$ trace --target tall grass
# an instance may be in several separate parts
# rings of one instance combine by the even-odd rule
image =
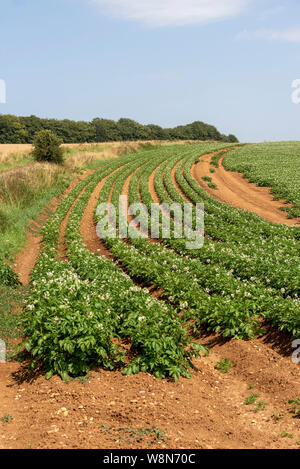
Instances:
[[[30,154],[24,153],[1,153],[0,151],[0,172],[7,171],[15,168],[33,163],[33,159]]]
[[[7,358],[9,358],[9,354],[11,350],[16,344],[18,339],[22,337],[21,330],[21,324],[19,312],[22,306],[24,299],[24,288],[20,287],[18,289],[14,289],[10,288],[0,285],[0,339],[5,341],[6,345],[6,350],[8,354]]]
[[[29,220],[37,217],[41,211],[50,201],[54,197],[60,195],[69,183],[72,177],[72,171],[67,171],[64,167],[48,164],[41,164],[29,170],[15,173],[0,179],[0,258],[5,258],[9,260],[13,260],[14,254],[23,247],[25,240],[25,233]]]
[[[63,144],[65,156],[65,163],[68,168],[73,167],[77,168],[84,164],[88,164],[95,165],[95,160],[104,159],[115,158],[123,154],[134,152],[146,146],[152,146],[173,144],[180,145],[191,143],[195,143],[195,141],[156,141],[151,141],[112,142],[100,143]],[[33,159],[30,154],[33,147],[29,144],[0,144],[0,172],[8,170],[33,163]]]

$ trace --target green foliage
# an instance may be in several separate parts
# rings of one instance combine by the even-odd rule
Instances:
[[[299,170],[300,152],[300,142],[285,142],[283,143],[269,143],[246,145],[237,151],[231,152],[224,158],[224,165],[226,169],[241,172],[251,182],[263,187],[271,187],[271,192],[276,200],[282,199],[294,206],[284,208],[289,214],[289,218],[300,217],[300,174]]]
[[[34,168],[24,174],[16,174],[9,177],[0,178],[0,251],[0,259],[6,259],[13,262],[16,252],[21,250],[26,240],[25,233],[29,226],[30,220],[34,220],[38,218],[45,206],[55,197],[59,197],[69,184],[72,176],[72,171],[67,172],[62,166],[54,166],[49,172],[42,168]],[[0,267],[0,273],[4,268],[7,273],[7,267]]]
[[[73,143],[139,140],[176,140],[180,139],[187,140],[213,140],[226,142],[237,141],[236,137],[231,135],[227,136],[222,134],[213,126],[201,122],[197,122],[172,129],[165,129],[157,125],[142,125],[131,119],[125,118],[121,118],[118,122],[108,119],[95,118],[90,122],[67,120],[45,119],[39,118],[33,115],[26,117],[18,117],[11,115],[0,115],[0,143],[32,143],[36,134],[42,130],[49,130],[58,136],[65,143]]]
[[[96,142],[102,142],[117,141],[122,140],[121,133],[116,122],[112,120],[106,119],[101,119],[97,118],[92,121],[92,123],[94,130],[94,138]]]
[[[20,315],[20,310],[24,304],[24,297],[25,293],[23,288],[15,286],[14,287],[10,287],[0,284],[0,339],[4,340],[6,344],[7,360],[10,360],[12,350],[16,340],[22,337]]]
[[[138,152],[102,166],[99,171],[80,182],[64,200],[43,230],[44,250],[33,272],[30,295],[23,318],[26,337],[23,344],[32,355],[34,366],[41,362],[49,378],[55,372],[65,379],[69,376],[81,376],[94,366],[105,366],[110,369],[121,367],[124,374],[143,372],[153,373],[157,378],[170,377],[176,380],[181,376],[189,377],[193,357],[206,352],[206,348],[194,343],[188,331],[199,332],[203,327],[228,337],[243,339],[251,338],[261,331],[262,318],[297,337],[300,331],[299,308],[299,233],[297,229],[270,224],[254,215],[222,204],[210,196],[192,177],[191,168],[201,155],[225,148],[224,144],[207,143],[156,148]],[[79,227],[86,205],[99,181],[105,181],[100,192],[99,203],[106,203],[109,197],[117,209],[116,220],[118,229],[126,221],[118,202],[126,180],[130,175],[129,204],[142,200],[147,208],[151,207],[152,199],[148,183],[150,175],[156,170],[154,178],[155,191],[162,202],[184,204],[185,200],[173,185],[172,170],[176,166],[175,181],[193,203],[205,202],[205,243],[201,249],[190,250],[186,248],[187,233],[179,240],[175,235],[175,225],[171,214],[161,212],[158,227],[161,243],[151,243],[146,239],[135,237],[136,229],[131,231],[126,242],[119,238],[108,237],[105,241],[117,265],[107,259],[89,252],[82,240]],[[68,247],[68,263],[57,260],[56,251],[60,224],[72,206],[66,232],[66,243]],[[161,291],[160,300],[153,298],[148,291],[135,285],[131,279]],[[162,237],[162,222],[170,220],[171,238]],[[130,347],[130,360],[124,368],[124,355],[129,351],[121,346],[124,340]],[[259,395],[255,394],[247,398],[248,405],[255,403]],[[146,218],[141,221],[142,228],[149,228],[149,222]],[[257,411],[262,410],[265,404],[261,401],[257,403]],[[100,222],[104,216],[97,214],[94,221]]]
[[[284,417],[286,415],[282,412],[278,413],[279,412],[274,412],[271,417],[272,417],[275,423],[276,423]]]
[[[70,376],[81,376],[95,366],[103,366],[111,370],[123,364],[125,351],[121,346],[114,343],[112,339],[130,338],[134,358],[123,370],[124,374],[138,373],[140,371],[151,372],[158,378],[169,376],[176,380],[181,376],[189,377],[192,357],[197,356],[204,348],[192,342],[185,329],[180,323],[175,310],[161,302],[150,297],[148,293],[133,284],[122,271],[109,261],[89,252],[82,241],[79,228],[81,218],[87,203],[95,187],[112,169],[127,164],[133,157],[131,156],[102,167],[101,171],[81,181],[65,199],[43,230],[45,248],[32,274],[32,286],[23,317],[24,334],[25,339],[19,348],[24,346],[33,356],[32,367],[42,362],[48,379],[56,372],[65,380]],[[61,222],[77,197],[85,186],[86,188],[77,204],[73,209],[68,224],[66,236],[71,266],[57,259],[55,251]],[[148,158],[147,154],[141,152],[144,158]]]
[[[59,164],[63,163],[63,150],[61,146],[62,140],[54,134],[48,130],[42,130],[35,135],[33,144],[34,148],[32,152],[32,155],[35,160],[39,162],[47,162]]]
[[[168,435],[166,430],[161,430],[156,427],[139,428],[123,427],[116,428],[114,427],[109,427],[103,424],[99,428],[100,432],[104,432],[107,434],[113,439],[120,442],[125,444],[131,442],[139,443],[147,439],[149,447],[158,442],[166,442]]]
[[[26,128],[23,123],[21,118],[11,115],[0,115],[0,143],[13,143],[17,144],[22,143],[27,143],[28,138],[28,134]]]
[[[126,118],[122,118],[117,122],[117,127],[119,131],[121,136],[121,140],[127,141],[136,140],[145,140],[150,139],[149,137],[149,133],[147,133],[147,129],[144,128],[144,126],[130,119]]]
[[[17,275],[8,264],[4,262],[0,259],[0,285],[11,287],[15,287],[19,285],[20,285],[20,283]]]
[[[2,417],[1,416],[0,421],[3,423],[9,423],[12,419],[13,421],[13,416],[9,415],[6,415]]]
[[[257,399],[260,395],[258,394],[252,394],[246,398],[244,404],[247,405],[251,405],[255,403]]]
[[[227,137],[219,132],[214,126],[206,124],[199,121],[194,122],[194,123],[183,126],[179,126],[172,129],[167,129],[171,139],[179,139],[202,140],[214,140],[216,141],[231,142],[233,138],[235,142],[238,142],[237,138],[231,135]]]
[[[219,163],[220,159],[227,153],[224,151],[223,151],[216,153],[211,159],[211,160],[210,164],[216,167],[217,168],[219,167]],[[211,168],[212,170],[215,168]]]
[[[199,196],[206,196],[205,202],[211,216],[206,218],[206,232],[215,238],[222,240],[222,243],[206,242],[200,250],[191,251],[186,248],[186,239],[163,239],[164,244],[171,249],[136,238],[131,239],[131,247],[108,238],[107,243],[114,255],[132,276],[163,290],[165,297],[175,305],[179,303],[186,303],[188,307],[185,317],[194,321],[194,329],[204,326],[228,337],[245,338],[254,336],[260,329],[259,315],[272,319],[273,323],[297,335],[299,316],[298,296],[299,286],[299,277],[290,273],[291,265],[295,263],[295,272],[298,267],[298,257],[296,245],[292,250],[294,237],[298,233],[287,227],[275,226],[273,230],[268,223],[251,214],[242,212],[211,199],[203,189],[191,178],[190,169],[202,150],[206,153],[216,150],[212,145],[196,145],[189,148],[188,165],[183,159],[183,149],[172,150],[172,158],[168,153],[167,149],[158,151],[157,160],[152,152],[152,159],[144,164],[140,161],[107,181],[101,202],[105,202],[114,184],[113,201],[117,207],[118,196],[127,177],[136,170],[131,178],[129,198],[131,203],[139,202],[139,191],[146,206],[150,211],[152,201],[148,186],[148,178],[155,168],[155,189],[160,199],[167,203],[185,203],[175,188],[171,176],[171,170],[179,159],[183,161],[176,168],[176,178],[182,189],[192,201],[199,202]],[[273,263],[276,251],[276,256],[289,256],[289,265],[283,270],[274,271]],[[252,256],[257,251],[261,260],[263,250],[265,254],[262,263],[269,269],[260,275],[257,270],[257,259]],[[290,245],[284,251],[278,246],[286,242]],[[266,253],[266,235],[270,241],[270,246]],[[278,292],[271,290],[269,276],[273,278],[272,285]],[[252,229],[256,233],[260,230],[261,238],[253,236]],[[237,274],[232,273],[233,262],[235,269],[240,264]],[[182,177],[182,168],[185,163],[184,172],[185,184]],[[292,290],[295,300],[287,296]],[[187,180],[194,184],[191,188],[186,184]],[[287,294],[283,284],[290,289]],[[250,259],[253,263],[249,270]],[[277,299],[274,304],[274,294]]]
[[[231,369],[231,368],[236,366],[236,364],[228,359],[229,358],[224,358],[216,364],[215,368],[218,370],[223,372],[224,373],[228,373]]]
[[[255,413],[265,410],[265,409],[267,405],[267,403],[263,401],[258,401],[256,404],[256,408],[253,410]]]
[[[295,405],[293,411],[296,416],[300,417],[300,397],[297,397],[297,398],[293,400],[288,400],[289,404],[293,404]]]
[[[231,143],[238,143],[238,140],[235,135],[231,134],[229,134],[227,138],[227,141]]]

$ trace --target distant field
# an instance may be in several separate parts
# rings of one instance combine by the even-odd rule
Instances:
[[[100,159],[106,159],[118,157],[122,154],[135,151],[145,145],[165,145],[171,143],[168,141],[137,141],[127,142],[123,141],[121,142],[95,143],[63,144],[62,146],[66,149],[66,158],[68,166],[72,165],[73,166],[78,167],[85,164],[87,160]],[[10,170],[15,168],[33,163],[33,160],[30,154],[32,150],[32,145],[28,144],[0,144],[0,172]],[[176,141],[176,144],[184,144],[189,143],[186,141]]]
[[[33,161],[32,160],[29,154],[30,154],[32,147],[31,145],[23,144],[0,144],[0,172],[12,169],[16,167],[28,164]]]
[[[64,144],[63,146],[66,150],[66,158],[69,164],[75,164],[75,167],[85,163],[87,159],[103,159],[112,158],[118,156],[124,152],[138,148],[140,144],[137,142],[131,142],[127,144],[126,142],[114,142],[110,143],[78,144]],[[0,172],[10,170],[15,168],[33,163],[33,160],[30,154],[32,150],[32,145],[28,144],[0,144]]]
[[[242,147],[239,151],[235,151],[228,154],[224,160],[224,165],[226,169],[242,172],[250,182],[254,182],[261,186],[272,187],[272,193],[276,199],[283,199],[294,205],[294,208],[288,207],[283,208],[289,213],[290,218],[300,216],[300,142],[285,142],[283,143],[269,143],[255,144]]]

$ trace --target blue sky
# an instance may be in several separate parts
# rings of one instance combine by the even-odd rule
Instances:
[[[292,82],[300,77],[300,0],[165,0],[1,0],[0,57],[0,78],[6,82],[7,94],[6,104],[0,104],[0,113],[86,120],[96,117],[112,118],[129,117],[143,123],[154,123],[167,127],[199,120],[216,125],[221,132],[236,134],[241,141],[300,140],[300,105],[292,102]]]

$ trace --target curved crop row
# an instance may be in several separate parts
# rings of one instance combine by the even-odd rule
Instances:
[[[209,196],[192,177],[190,170],[201,154],[220,149],[221,145],[197,145],[164,147],[127,156],[103,165],[101,169],[80,182],[62,202],[43,230],[43,250],[32,274],[30,297],[24,313],[24,331],[27,338],[23,343],[35,358],[33,364],[42,363],[48,374],[57,373],[64,377],[83,374],[94,366],[102,365],[110,369],[123,366],[123,373],[152,372],[158,377],[190,376],[191,361],[203,348],[193,342],[187,331],[204,327],[230,337],[245,339],[254,336],[261,328],[261,318],[270,321],[278,328],[296,336],[300,334],[299,291],[299,238],[296,229],[272,225],[259,218],[220,203]],[[162,203],[183,205],[186,201],[182,193],[195,204],[204,201],[206,239],[202,249],[188,250],[185,245],[189,231],[181,238],[177,238],[177,226],[167,209],[161,209],[156,225],[159,239],[156,244],[142,237],[143,230],[149,230],[151,223],[146,214],[151,208],[153,200],[148,181],[154,177],[155,192]],[[80,224],[90,197],[101,188],[98,202],[105,205],[95,213],[95,223],[100,223],[109,234],[104,241],[117,263],[92,253],[86,247],[80,233]],[[140,220],[141,230],[131,223],[129,229],[126,210],[120,207],[119,198],[127,188],[130,205],[143,201]],[[67,262],[58,259],[57,250],[61,223],[68,214],[68,222],[65,235],[68,255]],[[137,279],[145,285],[159,288],[166,302],[153,298],[147,290],[136,285],[132,279]],[[170,238],[163,237],[163,225],[170,222]],[[277,262],[283,264],[277,269],[273,269]],[[180,192],[174,184],[174,174]],[[119,232],[114,232],[113,220]],[[115,214],[108,202],[116,208]],[[192,218],[190,229],[195,228]],[[117,235],[124,234],[125,240]]]
[[[297,240],[284,237],[274,236],[261,240],[256,236],[256,224],[251,226],[243,224],[245,231],[254,233],[250,242],[244,243],[227,240],[219,243],[211,242],[208,235],[210,231],[207,227],[207,203],[205,203],[205,228],[206,238],[202,250],[187,250],[185,246],[186,241],[182,239],[171,241],[171,246],[183,255],[187,255],[205,262],[219,265],[231,270],[234,276],[250,280],[257,280],[280,291],[285,296],[293,296],[297,298],[300,290],[299,259],[300,244]],[[160,200],[170,204],[177,203],[182,206],[186,201],[175,188],[170,173],[176,161],[171,159],[160,166],[155,175],[155,188]],[[143,201],[149,206],[151,202],[147,189],[146,177],[149,173],[144,173],[140,181],[140,189]],[[183,189],[187,189],[182,182],[182,170],[186,161],[183,159],[176,168],[176,179]],[[195,203],[200,200],[186,190],[186,192]],[[222,233],[224,225],[217,218]],[[259,223],[267,224],[269,223],[259,219]],[[166,244],[170,245],[167,239]]]
[[[271,290],[277,287],[280,295],[287,297],[293,295],[297,300],[299,289],[299,276],[293,277],[293,267],[287,274],[287,278],[281,279],[280,276],[272,271],[270,261],[268,265],[271,279],[261,275],[255,269],[256,265],[253,263],[251,266],[253,270],[249,268],[243,276],[242,265],[240,264],[240,274],[244,280],[242,282],[238,279],[233,281],[232,277],[235,273],[231,265],[233,254],[238,255],[240,252],[234,253],[232,249],[236,246],[226,246],[225,243],[215,243],[205,240],[204,246],[198,250],[189,250],[186,246],[187,239],[183,237],[182,239],[174,239],[174,225],[173,220],[169,220],[172,230],[170,239],[165,239],[164,244],[178,252],[186,256],[199,259],[203,263],[207,264],[206,268],[207,280],[206,288],[210,288],[208,278],[216,276],[216,268],[218,268],[218,275],[220,278],[220,268],[224,273],[224,268],[230,272],[230,292],[232,294],[237,290],[246,287],[249,293],[253,293],[252,283],[256,284],[255,291],[258,285],[262,288],[265,284],[270,294],[274,295],[278,292]],[[166,174],[170,180],[170,173],[173,165],[172,161],[159,166],[155,176],[155,183],[156,190],[162,200],[170,204],[174,202],[181,204],[180,196],[176,198],[177,191],[173,190],[172,181],[165,180]],[[152,199],[147,186],[147,179],[152,171],[154,165],[150,163],[147,167],[142,167],[142,176],[140,179],[140,172],[135,173],[131,180],[130,203],[137,202],[137,195],[140,191],[141,197],[150,212],[151,208]],[[162,174],[164,174],[164,182],[173,196],[171,199],[164,189],[162,182]],[[219,281],[219,290],[224,292],[224,285]],[[295,271],[299,268],[297,262],[299,258],[295,258]],[[246,256],[242,254],[239,259],[246,260]],[[160,224],[158,231],[161,233],[162,229]],[[170,255],[170,264],[172,261],[172,255]],[[167,216],[162,213],[161,218]],[[219,255],[223,252],[223,256]]]
[[[236,242],[228,240],[221,243],[216,243],[206,239],[202,249],[190,252],[185,248],[185,243],[180,240],[177,241],[175,249],[185,255],[189,255],[202,261],[216,265],[222,266],[227,269],[232,270],[233,276],[245,279],[251,279],[258,280],[268,286],[276,289],[283,293],[284,296],[291,296],[298,297],[300,289],[299,260],[300,243],[296,240],[282,237],[278,241],[278,235],[261,241],[256,234],[256,224],[251,225],[243,223],[244,230],[253,233],[251,242],[237,244]],[[174,187],[170,174],[173,164],[168,164],[165,168],[163,174],[163,185],[161,182],[161,171],[156,173],[155,184],[155,188],[160,198],[168,201],[168,203],[176,202],[182,205],[186,202]],[[183,160],[177,167],[175,175],[178,183],[181,187],[186,189],[182,182],[182,170],[186,161]],[[218,217],[221,233],[224,226]],[[259,219],[260,223],[267,224],[269,223]],[[207,226],[205,223],[205,231],[207,235]],[[205,211],[207,208],[208,203],[205,203]],[[193,199],[193,195],[189,192],[191,199]],[[141,181],[141,188],[145,185]],[[194,198],[195,203],[198,198]]]
[[[177,289],[179,284],[181,285],[180,297],[190,308],[191,304],[189,295],[186,291],[188,282],[190,282],[193,290],[197,295],[196,310],[199,312],[206,299],[205,310],[200,322],[204,323],[215,330],[220,330],[226,335],[241,337],[248,335],[253,336],[256,330],[256,320],[259,315],[270,320],[281,328],[296,334],[299,332],[299,305],[297,300],[285,299],[270,288],[266,288],[258,283],[243,282],[233,278],[231,273],[219,267],[202,265],[189,259],[182,258],[160,246],[151,244],[142,239],[131,238],[131,243],[135,248],[129,247],[118,240],[111,239],[107,240],[109,246],[114,255],[118,258],[131,274],[163,289],[174,299],[178,293]],[[125,181],[130,173],[130,168],[115,178],[114,194],[112,200],[116,204]],[[207,301],[211,301],[213,294],[217,294],[215,306],[217,313],[207,306]],[[132,185],[132,194],[137,194],[136,185]],[[136,181],[139,173],[135,173],[131,181]],[[203,293],[203,287],[207,292],[206,297]],[[172,285],[167,281],[172,277]],[[143,168],[144,173],[147,172],[147,168]],[[147,258],[147,266],[144,265]],[[236,315],[232,314],[234,309]],[[121,219],[122,214],[118,214]]]
[[[86,281],[92,282],[92,289],[101,293],[98,306],[105,310],[105,314],[113,314],[118,316],[117,332],[119,337],[126,338],[130,341],[132,350],[135,350],[138,354],[122,372],[128,374],[143,371],[153,372],[157,377],[170,376],[177,379],[181,376],[189,376],[187,369],[193,356],[198,354],[201,347],[196,344],[193,344],[180,324],[178,316],[175,310],[166,304],[151,297],[148,291],[136,286],[128,276],[107,259],[89,252],[82,240],[78,229],[83,211],[94,188],[90,187],[83,195],[71,214],[66,236],[68,247],[68,254],[73,266]],[[190,346],[187,352],[186,346]],[[108,189],[111,181],[107,185]]]
[[[250,182],[254,182],[260,186],[271,187],[271,192],[276,199],[283,199],[293,206],[286,206],[281,208],[288,213],[288,218],[300,217],[300,174],[295,170],[299,167],[300,149],[300,145],[296,142],[278,142],[273,143],[255,144],[244,147],[234,155],[229,153],[223,163],[225,168],[243,173]]]
[[[33,272],[31,293],[24,315],[24,331],[27,338],[23,343],[35,358],[33,365],[42,361],[49,377],[54,373],[58,373],[65,379],[69,374],[78,375],[86,372],[94,365],[103,365],[111,369],[124,364],[125,350],[119,341],[123,338],[131,341],[132,350],[137,356],[124,368],[124,373],[134,373],[140,371],[151,371],[158,377],[171,376],[177,380],[180,375],[189,376],[190,360],[202,350],[199,345],[193,344],[180,324],[176,312],[169,306],[153,298],[142,289],[136,286],[124,273],[108,260],[90,253],[81,240],[79,227],[81,218],[86,205],[97,184],[121,164],[116,163],[101,169],[95,174],[81,182],[62,203],[43,231],[44,239],[44,250]],[[66,234],[70,264],[57,259],[56,249],[60,224],[72,207]]]

